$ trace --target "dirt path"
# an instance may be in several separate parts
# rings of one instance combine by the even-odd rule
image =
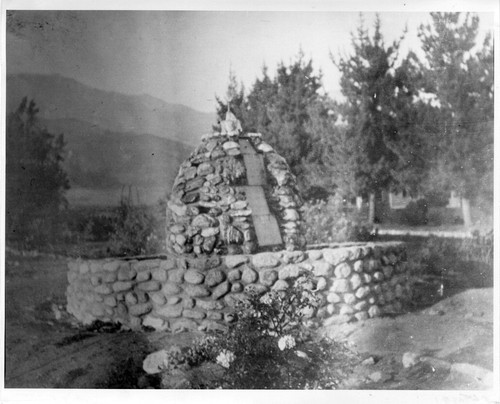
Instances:
[[[6,387],[99,388],[133,388],[155,384],[150,380],[145,384],[142,361],[147,354],[170,345],[188,345],[197,335],[192,333],[172,334],[158,333],[106,332],[106,328],[93,330],[79,328],[64,311],[66,282],[66,260],[40,257],[22,257],[9,255],[6,261]],[[492,371],[493,365],[493,289],[487,288],[468,290],[450,297],[425,310],[391,318],[374,319],[361,323],[327,326],[322,331],[328,336],[350,342],[369,361],[355,370],[355,379],[345,388],[396,389],[483,389],[489,386],[474,371],[480,370]],[[407,370],[402,366],[402,357],[405,352],[412,352],[431,360],[423,360]],[[460,370],[461,364],[474,365],[475,367]]]
[[[143,360],[147,354],[166,345],[185,345],[198,335],[191,334],[181,334],[117,332],[112,329],[107,332],[106,328],[92,330],[79,327],[64,310],[66,283],[66,260],[43,257],[30,257],[8,256],[6,262],[6,304],[5,308],[6,332],[5,387],[10,388],[136,388],[139,380],[144,374],[142,367]]]
[[[24,258],[14,257],[7,260],[6,282],[6,387],[90,387],[97,385],[107,377],[106,370],[118,359],[120,345],[135,347],[137,335],[129,334],[102,334],[83,332],[62,318],[65,301],[64,293],[66,288],[66,261],[46,258]]]

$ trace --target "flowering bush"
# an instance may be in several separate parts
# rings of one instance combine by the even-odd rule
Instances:
[[[247,301],[238,307],[234,322],[230,325],[227,333],[215,333],[197,342],[186,354],[185,362],[193,365],[208,361],[219,365],[222,373],[209,386],[204,379],[203,384],[192,383],[193,388],[274,389],[336,388],[347,371],[356,360],[356,356],[343,345],[330,340],[315,337],[313,331],[303,324],[309,320],[305,314],[317,308],[318,301],[312,289],[311,279],[303,276],[293,287],[284,291],[267,293],[263,296],[251,295]]]
[[[293,337],[289,335],[285,335],[279,339],[278,344],[279,349],[282,351],[286,349],[291,349],[295,347],[296,345],[296,343]]]
[[[227,350],[223,350],[216,358],[216,362],[223,367],[227,369],[229,368],[231,364],[235,359],[235,355],[231,352]]]

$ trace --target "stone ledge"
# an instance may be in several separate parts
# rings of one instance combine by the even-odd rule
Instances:
[[[305,251],[285,251],[261,253],[253,255],[210,256],[195,259],[171,255],[93,260],[76,259],[68,262],[67,310],[83,323],[88,324],[96,320],[117,322],[134,329],[140,329],[142,325],[161,330],[185,328],[206,328],[206,318],[223,326],[233,319],[232,313],[235,300],[245,299],[245,293],[252,291],[261,294],[271,290],[281,290],[291,287],[295,279],[303,274],[310,274],[313,280],[315,292],[319,295],[321,303],[317,310],[309,314],[321,321],[361,321],[387,313],[399,312],[405,300],[411,297],[405,262],[406,256],[405,244],[401,242],[381,242],[319,245]]]

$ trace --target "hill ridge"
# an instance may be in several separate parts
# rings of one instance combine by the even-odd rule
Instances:
[[[194,126],[184,126],[185,121],[197,116],[189,114],[182,119],[183,111],[190,111],[189,107],[178,105],[167,111],[160,108],[170,104],[151,96],[131,96],[91,88],[73,79],[58,75],[36,75],[24,74],[8,75],[7,95],[7,112],[16,109],[24,96],[34,99],[40,110],[39,116],[40,122],[53,135],[63,134],[66,143],[64,167],[68,174],[71,187],[66,196],[71,205],[115,205],[119,202],[121,190],[124,186],[133,186],[141,196],[140,200],[151,205],[169,192],[181,163],[200,140],[201,135]],[[143,124],[143,119],[153,119],[153,125]],[[110,121],[106,116],[108,111],[116,112]],[[169,117],[176,122],[165,129]],[[119,121],[125,117],[125,125]],[[153,111],[159,105],[160,111]],[[168,116],[161,116],[166,111]],[[139,123],[130,125],[135,120]],[[65,105],[75,103],[80,105]]]
[[[148,94],[127,94],[114,91],[103,90],[86,85],[75,79],[66,77],[59,74],[42,74],[20,73],[7,75],[7,112],[15,110],[24,96],[34,99],[40,109],[40,117],[46,119],[59,119],[74,118],[97,125],[104,129],[116,132],[133,132],[139,134],[148,134],[176,140],[191,146],[198,144],[201,136],[205,133],[210,131],[216,115],[197,111],[190,107],[180,104],[170,103]]]

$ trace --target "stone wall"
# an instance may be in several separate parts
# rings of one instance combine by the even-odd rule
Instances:
[[[132,329],[148,326],[160,330],[198,329],[202,330],[222,328],[233,319],[234,305],[246,296],[246,292],[251,291],[262,294],[270,290],[282,290],[289,287],[298,276],[307,272],[312,274],[317,292],[321,297],[321,306],[310,316],[323,320],[331,318],[342,321],[360,321],[383,314],[401,310],[402,304],[410,294],[405,264],[406,254],[404,244],[392,242],[361,244],[339,245],[305,251],[271,252],[248,255],[217,256],[198,258],[165,256],[154,258],[87,260],[78,259],[69,263],[67,298],[67,310],[85,325],[97,320],[107,322],[118,322]]]

